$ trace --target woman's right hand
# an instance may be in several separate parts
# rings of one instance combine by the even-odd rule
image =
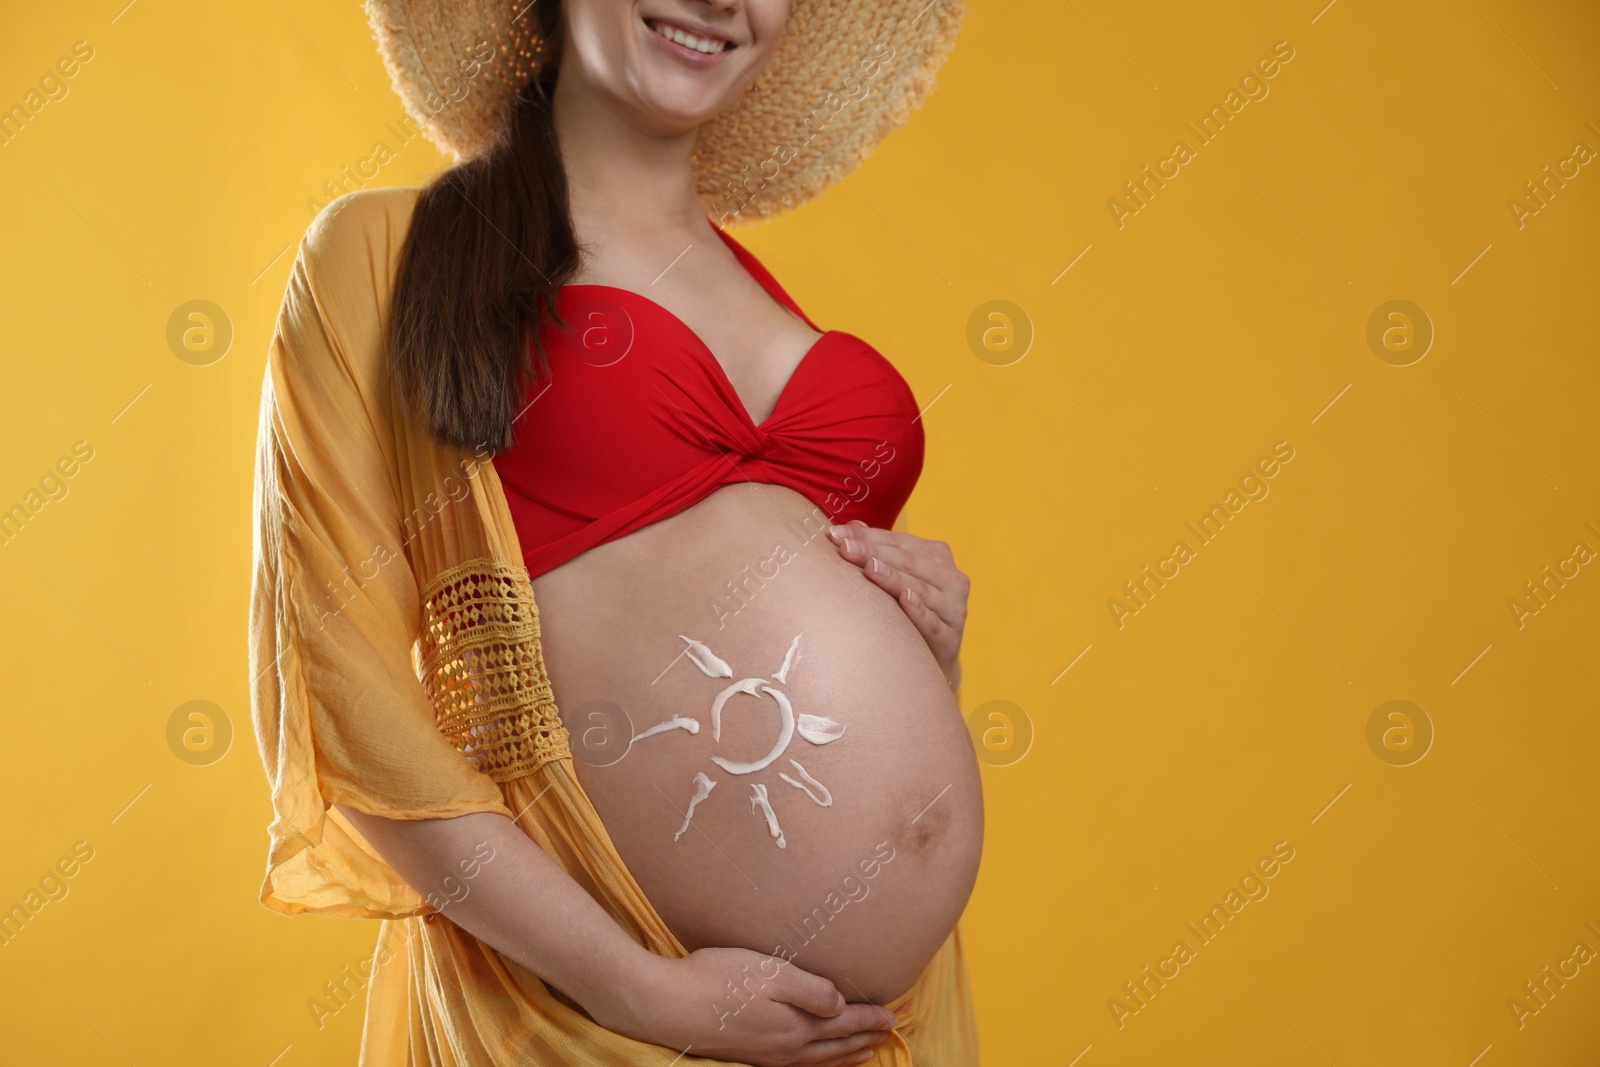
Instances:
[[[557,862],[505,814],[484,811],[449,818],[405,819],[376,816],[340,804],[338,809],[424,899],[442,887],[457,884],[459,857],[471,855],[486,841],[495,849],[493,863],[482,865],[469,893],[452,897],[442,910],[446,918],[572,998],[599,1024],[616,1033],[700,1056],[768,1067],[833,1067],[860,1062],[895,1022],[890,1012],[870,1004],[847,1004],[833,984],[778,957],[741,949],[705,948],[680,959],[655,955],[640,945]]]
[[[768,1067],[787,1067],[798,1064],[833,1067],[864,1062],[887,1039],[895,1020],[888,1010],[867,1003],[847,1003],[833,983],[778,957],[737,948],[705,948],[680,959],[645,953],[630,981],[617,989],[609,1005],[596,1005],[595,1020],[615,1032],[704,1057]]]

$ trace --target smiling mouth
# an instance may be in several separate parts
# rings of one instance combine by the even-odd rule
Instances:
[[[730,52],[737,47],[732,41],[710,35],[694,32],[681,27],[652,17],[644,20],[650,30],[663,38],[690,50],[706,55],[713,55]]]

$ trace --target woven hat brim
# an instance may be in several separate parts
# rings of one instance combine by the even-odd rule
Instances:
[[[853,171],[922,104],[957,36],[965,0],[793,0],[788,25],[768,66],[733,107],[700,129],[693,168],[704,212],[726,226],[766,218],[800,205]],[[511,103],[545,59],[528,0],[366,0],[365,7],[386,69],[405,109],[432,142],[456,162],[481,154],[495,141]]]

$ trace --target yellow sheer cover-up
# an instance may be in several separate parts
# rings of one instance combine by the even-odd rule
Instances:
[[[442,448],[409,419],[395,418],[382,323],[417,189],[399,188],[348,193],[323,209],[300,242],[269,349],[257,446],[250,636],[253,720],[275,807],[261,903],[287,916],[307,912],[382,919],[370,975],[360,1061],[362,1067],[414,1064],[481,1067],[535,1064],[655,1065],[720,1063],[624,1037],[593,1022],[573,1001],[429,907],[330,804],[404,820],[485,812],[504,813],[570,873],[642,947],[668,957],[687,955],[625,866],[578,780],[542,659],[538,613],[503,492],[488,453]],[[958,928],[909,992],[888,1005],[903,1022],[872,1063],[958,1067],[977,1063],[977,1041]]]

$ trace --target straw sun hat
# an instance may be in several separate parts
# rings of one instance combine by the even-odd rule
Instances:
[[[803,203],[861,164],[881,140],[920,106],[954,40],[964,8],[963,0],[792,0],[789,20],[770,64],[732,107],[699,130],[694,166],[702,207],[724,223],[766,217]],[[511,103],[545,59],[530,0],[366,0],[366,9],[384,64],[406,109],[432,141],[459,163],[490,146]]]

